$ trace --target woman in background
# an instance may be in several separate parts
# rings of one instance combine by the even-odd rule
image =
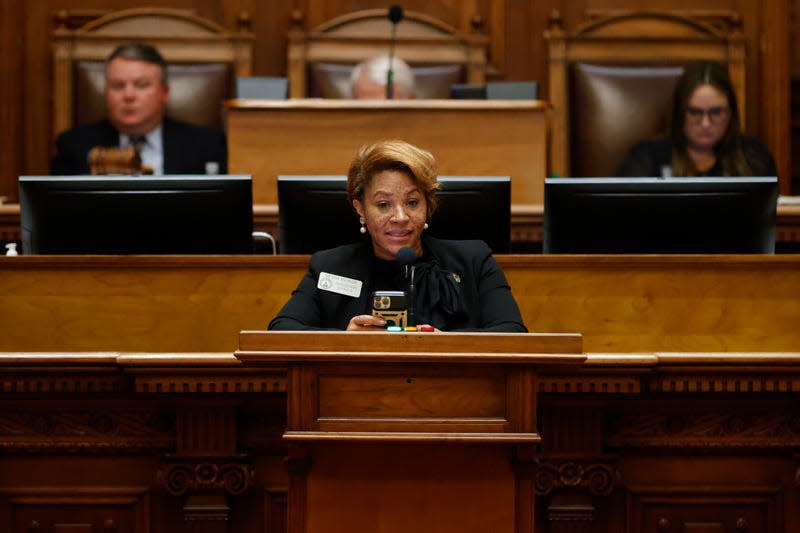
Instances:
[[[371,314],[373,290],[404,291],[408,288],[407,270],[401,263],[413,264],[416,324],[432,326],[436,330],[467,331],[526,332],[518,307],[502,270],[483,241],[438,239],[424,233],[437,206],[436,192],[439,187],[435,159],[429,152],[402,141],[384,141],[361,148],[351,165],[348,174],[347,195],[368,240],[314,253],[311,258],[308,271],[289,300],[268,326],[271,330],[335,329],[353,331],[373,331],[386,326],[386,321]]]
[[[619,172],[619,176],[632,177],[753,176],[777,176],[775,161],[766,147],[756,139],[742,134],[736,96],[726,68],[717,62],[703,61],[689,65],[677,82],[673,95],[673,105],[668,138],[640,142],[633,147]]]

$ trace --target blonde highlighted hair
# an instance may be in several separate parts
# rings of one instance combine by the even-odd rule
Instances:
[[[375,175],[386,170],[392,170],[407,173],[423,193],[426,199],[428,219],[434,213],[438,205],[436,192],[440,187],[435,159],[431,153],[401,140],[386,140],[361,147],[351,164],[348,173],[347,189],[348,199],[352,206],[353,200],[357,199],[362,202],[365,189]]]

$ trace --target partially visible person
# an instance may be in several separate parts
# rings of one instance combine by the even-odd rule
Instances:
[[[221,131],[194,125],[167,117],[165,113],[169,92],[165,61],[155,47],[143,43],[129,43],[117,47],[106,60],[104,91],[108,118],[91,124],[77,126],[59,135],[56,142],[57,152],[51,162],[51,175],[90,174],[88,155],[94,146],[123,148],[135,145],[139,150],[143,164],[151,168],[153,174],[184,174],[227,173],[227,150],[225,136]]]
[[[438,331],[472,331],[523,332],[527,331],[503,271],[483,241],[438,239],[424,233],[437,206],[436,192],[439,187],[435,159],[429,152],[402,141],[385,141],[362,147],[350,166],[347,183],[348,198],[368,239],[360,242],[318,252],[312,255],[308,271],[288,301],[268,326],[274,330],[300,330],[323,329],[357,331],[377,330],[386,326],[386,321],[371,315],[371,293],[380,290],[405,291],[409,289],[405,270],[397,260],[400,249],[411,248],[414,272],[416,324],[433,326]]]
[[[411,67],[404,61],[396,56],[390,61],[389,54],[377,56],[356,65],[351,74],[350,82],[353,99],[387,99],[387,91],[388,71],[391,63],[393,72],[393,92],[392,99],[412,99],[416,97],[415,78]]]
[[[631,150],[619,171],[619,176],[632,177],[753,176],[776,176],[777,172],[774,160],[768,149],[759,141],[742,133],[736,96],[726,68],[717,62],[703,61],[689,65],[677,82],[673,95],[672,113],[667,138],[639,142]]]

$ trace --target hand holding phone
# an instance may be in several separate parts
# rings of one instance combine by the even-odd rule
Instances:
[[[386,320],[386,326],[397,326],[405,328],[408,324],[407,302],[407,298],[404,291],[375,291],[372,295],[372,315],[380,317]]]

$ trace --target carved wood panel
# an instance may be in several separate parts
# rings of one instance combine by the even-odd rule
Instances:
[[[13,516],[13,529],[8,533],[145,533],[149,529],[146,523],[148,519],[149,493],[144,487],[122,487],[114,488],[95,486],[55,488],[51,487],[2,489],[2,496],[8,499],[10,510]]]
[[[630,531],[645,533],[763,533],[781,530],[776,517],[780,497],[776,490],[770,488],[738,490],[723,486],[687,487],[669,492],[644,488],[633,491],[630,497],[631,514]]]
[[[662,393],[643,387],[641,393],[626,395],[600,395],[593,393],[546,394],[540,398],[540,431],[543,439],[536,478],[537,502],[542,522],[548,522],[551,531],[631,531],[647,533],[764,532],[793,530],[786,522],[794,513],[784,513],[781,507],[796,500],[800,471],[794,451],[800,446],[800,406],[790,391],[768,393],[758,388],[751,392],[703,394],[689,391]]]

